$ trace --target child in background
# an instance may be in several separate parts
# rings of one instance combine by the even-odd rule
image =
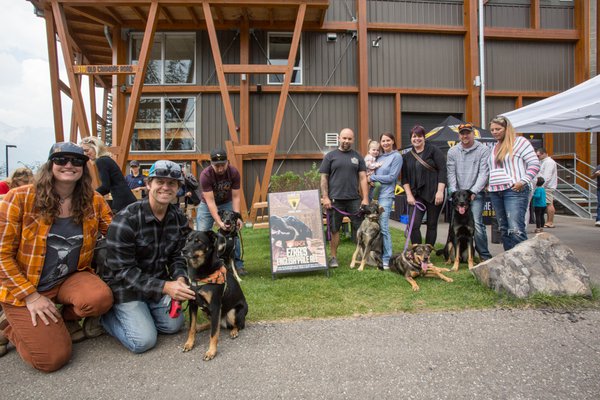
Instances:
[[[381,167],[381,163],[378,163],[376,160],[379,155],[379,142],[375,140],[368,140],[368,154],[364,158],[365,163],[367,168],[367,177],[371,176],[375,172],[377,168]]]
[[[541,176],[537,178],[536,188],[533,195],[532,200],[533,205],[534,209],[536,226],[535,233],[543,232],[543,227],[545,223],[544,216],[546,209],[546,194],[545,189],[543,185],[545,181]]]

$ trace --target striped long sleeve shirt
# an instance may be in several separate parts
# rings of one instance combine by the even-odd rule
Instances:
[[[498,163],[495,158],[498,144],[495,145],[488,160],[490,174],[489,183],[489,192],[495,192],[502,191],[510,188],[516,183],[520,181],[528,185],[532,183],[539,171],[540,167],[540,162],[531,143],[527,139],[520,137],[516,137],[513,149],[513,156],[507,155],[502,163]]]

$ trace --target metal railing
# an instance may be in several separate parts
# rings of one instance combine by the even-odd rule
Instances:
[[[566,167],[557,162],[558,181],[562,184],[582,195],[586,199],[587,207],[580,207],[586,211],[590,218],[593,216],[593,211],[592,202],[593,202],[596,197],[597,187],[595,180],[577,170],[578,164],[584,164],[591,172],[596,168],[582,160],[578,159],[576,153],[570,153],[566,154],[560,154],[562,161],[566,155],[572,157],[572,166]],[[583,186],[578,184],[577,181],[584,182]]]

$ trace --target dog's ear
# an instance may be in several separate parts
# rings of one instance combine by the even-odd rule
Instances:
[[[205,232],[206,234],[209,238],[212,243],[215,244],[218,237],[216,233],[212,230],[210,230]]]
[[[414,251],[419,245],[420,244],[412,244],[411,246],[411,250],[412,250]]]
[[[234,217],[237,219],[242,220],[242,215],[240,213],[236,212],[234,212]]]
[[[221,209],[222,210],[218,210],[218,213],[219,217],[223,218],[223,217],[225,210]]]
[[[465,190],[467,191],[469,200],[470,200],[471,196],[476,194],[470,190]]]
[[[429,251],[433,251],[434,247],[430,244],[426,244],[427,247]]]

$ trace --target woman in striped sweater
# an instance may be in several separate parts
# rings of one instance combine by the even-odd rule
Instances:
[[[540,164],[533,147],[528,140],[520,136],[516,136],[516,132],[508,119],[502,116],[497,116],[490,122],[490,131],[497,141],[489,157],[489,190],[502,238],[504,250],[510,250],[519,243],[527,239],[525,220],[525,214],[528,209],[530,185],[539,171]]]

